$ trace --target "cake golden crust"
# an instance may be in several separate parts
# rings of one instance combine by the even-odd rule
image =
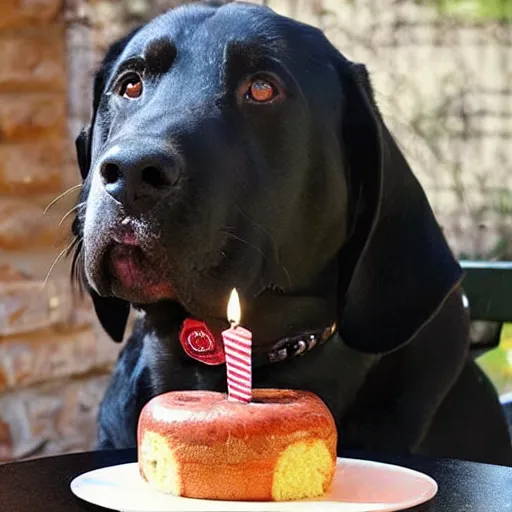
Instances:
[[[335,468],[337,435],[333,418],[324,403],[312,393],[292,390],[253,389],[253,402],[247,404],[229,401],[225,394],[206,391],[181,391],[167,393],[154,398],[145,407],[140,417],[138,435],[139,465],[142,476],[161,491],[188,497],[229,500],[271,500],[298,499],[320,495],[327,491],[331,483]]]

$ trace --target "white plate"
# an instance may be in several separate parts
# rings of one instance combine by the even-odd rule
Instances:
[[[90,503],[121,512],[230,511],[311,511],[313,504],[318,509],[342,512],[388,512],[402,510],[425,502],[436,495],[438,487],[433,479],[421,473],[403,467],[362,460],[338,458],[332,490],[322,498],[289,502],[244,502],[203,500],[178,497],[161,493],[154,490],[140,477],[137,463],[132,463],[108,467],[82,474],[71,482],[71,490],[78,497]]]

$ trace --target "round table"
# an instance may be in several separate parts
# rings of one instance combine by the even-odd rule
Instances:
[[[87,452],[0,465],[0,511],[5,512],[78,512],[107,510],[83,502],[73,495],[69,486],[71,480],[82,473],[102,467],[136,461],[136,450],[114,450],[110,451]],[[431,502],[410,510],[418,511],[441,512],[503,512],[512,511],[512,468],[452,460],[436,460],[420,457],[377,457],[372,455],[371,459],[400,465],[426,473],[435,479],[439,486],[439,493]],[[361,454],[350,453],[342,455],[364,458]]]

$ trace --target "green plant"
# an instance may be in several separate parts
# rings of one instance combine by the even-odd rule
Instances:
[[[512,324],[504,324],[502,332],[500,346],[478,358],[478,363],[489,376],[492,381],[497,388],[499,393],[503,393],[512,392]]]
[[[512,21],[512,0],[420,0],[424,3],[436,6],[442,14],[475,21]]]

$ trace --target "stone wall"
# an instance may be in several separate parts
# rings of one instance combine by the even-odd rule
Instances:
[[[44,281],[51,264],[69,242],[67,238],[68,221],[59,226],[60,220],[73,205],[76,198],[76,190],[59,201],[44,215],[45,207],[62,192],[79,183],[79,175],[74,162],[73,145],[69,135],[66,29],[62,2],[58,0],[2,0],[0,20],[0,424],[0,461],[90,448],[94,442],[96,409],[117,350],[113,343],[108,342],[95,323],[88,304],[72,294],[68,278],[69,266],[59,259],[45,285]]]

